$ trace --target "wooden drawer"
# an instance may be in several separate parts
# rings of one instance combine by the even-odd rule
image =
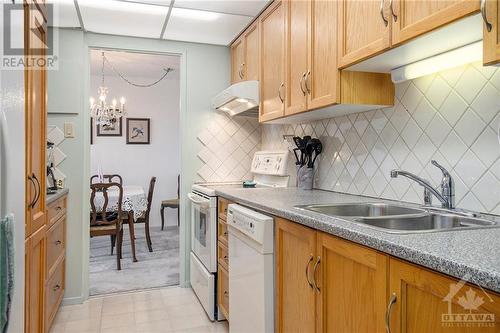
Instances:
[[[47,217],[48,225],[49,227],[53,224],[62,216],[66,214],[67,204],[66,200],[66,196],[63,197],[50,204],[47,209]]]
[[[227,215],[227,210],[228,206],[231,202],[226,199],[219,197],[218,200],[218,217],[224,221],[226,221]]]
[[[223,266],[227,271],[229,268],[229,263],[228,250],[227,246],[220,242],[218,242],[218,263]]]
[[[65,251],[66,244],[65,240],[66,224],[66,216],[63,216],[51,227],[47,233],[47,247],[46,266],[49,277],[56,268],[56,266],[60,258],[64,255]]]
[[[229,321],[229,282],[228,277],[229,275],[227,270],[220,264],[218,267],[218,304],[220,309],[227,320]]]
[[[47,331],[50,330],[51,325],[54,318],[56,314],[63,297],[65,288],[65,260],[61,260],[56,267],[52,276],[50,276],[46,283],[45,288],[45,311],[46,327]]]
[[[221,219],[219,219],[218,222],[218,241],[227,246],[228,244],[228,234],[227,225],[225,221]]]

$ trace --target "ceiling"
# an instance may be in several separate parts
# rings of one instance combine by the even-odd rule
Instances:
[[[53,26],[67,28],[81,28],[87,31],[99,33],[139,37],[203,43],[222,45],[228,45],[262,10],[270,0],[49,0],[46,2],[54,4]]]
[[[102,52],[105,51],[105,56],[109,62],[105,62],[104,70],[105,76],[118,76],[111,68],[109,64],[110,62],[116,70],[126,77],[137,77],[148,78],[147,82],[151,82],[151,79],[159,79],[164,73],[163,69],[171,68],[175,70],[167,75],[172,76],[179,77],[180,56],[171,55],[149,54],[132,52],[100,50],[94,49],[90,53],[90,67],[91,75],[101,75],[102,63]],[[145,82],[137,81],[140,83],[147,83]]]

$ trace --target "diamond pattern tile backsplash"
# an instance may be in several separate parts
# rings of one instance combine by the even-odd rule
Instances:
[[[500,213],[500,68],[483,66],[478,62],[402,83],[396,85],[395,107],[380,109],[303,124],[285,125],[262,125],[262,149],[286,149],[283,139],[283,134],[308,135],[320,138],[324,145],[324,150],[315,172],[315,188],[368,196],[422,203],[423,187],[402,177],[390,179],[390,169],[400,168],[417,174],[437,186],[440,182],[441,172],[429,163],[433,158],[450,170],[455,182],[457,207],[496,214]],[[433,204],[438,204],[437,198]]]
[[[202,161],[202,165],[197,173],[201,181],[210,182],[237,181],[253,179],[249,169],[254,153],[260,149],[261,135],[261,128],[259,127],[258,120],[253,118],[231,117],[224,113],[214,111],[211,115],[207,127],[197,136],[202,145],[197,157]]]

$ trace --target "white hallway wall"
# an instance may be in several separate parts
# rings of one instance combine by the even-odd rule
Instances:
[[[153,225],[160,225],[160,206],[161,200],[177,197],[177,177],[180,172],[179,107],[179,71],[174,71],[158,84],[152,87],[146,88],[133,87],[117,76],[105,76],[105,82],[109,92],[108,98],[114,97],[118,100],[123,95],[126,99],[126,117],[122,119],[122,137],[112,137],[96,136],[97,131],[94,127],[94,143],[91,147],[91,174],[96,174],[99,166],[105,174],[120,174],[123,178],[124,185],[141,185],[147,193],[151,176],[157,176],[149,222]],[[150,118],[151,140],[149,145],[142,145],[126,144],[126,118]],[[165,209],[165,225],[177,225],[177,211],[172,209]],[[101,82],[101,76],[91,76],[91,95],[97,98],[97,90]],[[156,77],[129,77],[133,82],[144,83],[155,81],[163,73],[159,72]],[[114,65],[119,69],[119,64]]]
[[[197,136],[214,114],[209,99],[229,85],[230,69],[230,53],[228,47],[201,44],[95,34],[69,29],[59,29],[60,66],[64,66],[64,70],[49,73],[49,125],[63,126],[65,122],[74,122],[76,138],[65,140],[61,148],[68,157],[61,165],[61,171],[67,176],[66,183],[70,189],[68,205],[66,279],[65,303],[80,303],[88,296],[88,225],[81,222],[88,220],[89,200],[88,182],[90,175],[90,152],[89,135],[90,117],[87,117],[90,86],[88,48],[108,48],[149,52],[175,53],[184,55],[181,65],[181,124],[185,124],[181,129],[181,166],[182,170],[181,185],[181,235],[186,243],[180,248],[181,264],[181,284],[188,285],[189,271],[190,225],[184,222],[190,215],[190,206],[186,196],[197,177],[196,173],[203,163],[196,155],[203,146]]]

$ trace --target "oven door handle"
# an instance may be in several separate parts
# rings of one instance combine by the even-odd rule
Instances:
[[[206,199],[205,200],[201,200],[197,199],[199,197],[192,193],[188,193],[187,195],[190,200],[195,204],[199,205],[202,207],[208,207],[210,201]]]

